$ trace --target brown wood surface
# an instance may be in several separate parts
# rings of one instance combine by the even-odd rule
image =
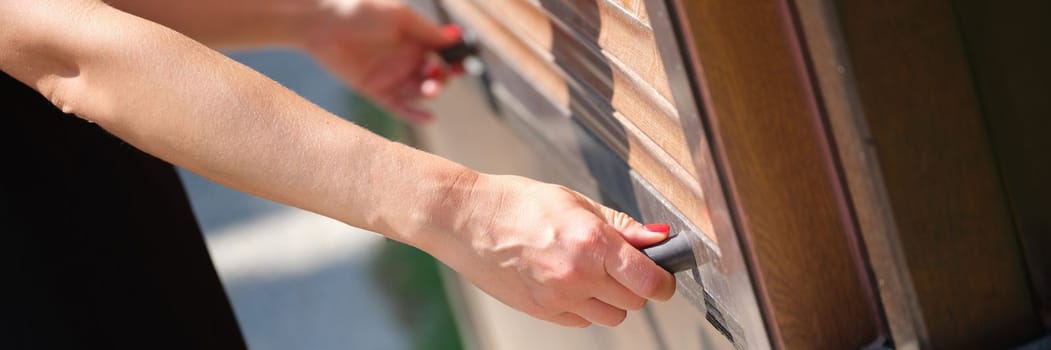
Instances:
[[[680,128],[676,121],[674,108],[644,83],[620,65],[582,62],[577,63],[565,52],[568,39],[555,39],[550,52],[530,43],[511,29],[502,21],[472,0],[445,0],[444,4],[451,15],[479,34],[483,48],[501,56],[506,62],[515,62],[515,69],[533,83],[539,91],[558,105],[569,110],[594,132],[697,226],[714,241],[717,240],[713,232],[703,192],[691,168],[684,167],[669,149],[682,148],[677,154],[688,159]],[[604,86],[601,81],[611,81],[610,85]],[[581,78],[587,74],[596,74],[590,78]],[[680,145],[669,147],[669,142]],[[544,25],[536,22],[538,28]]]
[[[868,141],[871,137],[864,119],[851,68],[843,42],[842,32],[832,3],[824,0],[796,0],[794,5],[804,34],[813,77],[818,84],[823,108],[834,139],[843,173],[864,245],[864,249],[874,278],[879,281],[873,293],[878,293],[889,334],[897,349],[919,349],[922,340],[927,338],[904,257],[874,148]]]
[[[586,44],[590,40],[596,54],[604,55],[617,60],[655,89],[666,99],[672,100],[662,63],[660,59],[651,28],[624,8],[619,6],[612,0],[569,1],[547,0],[512,0],[496,1],[474,0],[474,3],[501,20],[521,36],[550,51],[553,38],[550,23],[563,28],[562,30],[578,36]]]
[[[984,116],[1017,230],[1028,263],[1030,280],[1037,297],[1037,306],[1041,311],[1045,328],[1051,328],[1051,224],[1051,152],[1051,90],[1051,5],[1051,1],[1020,0],[992,2],[991,1],[953,1],[954,8],[962,34],[963,42],[974,77]]]
[[[1003,348],[1018,345],[1040,332],[1019,247],[984,124],[959,29],[949,1],[840,1],[838,12],[865,119],[869,127],[907,263],[931,348]]]
[[[862,272],[852,218],[817,102],[786,3],[778,1],[731,2],[714,0],[676,1],[701,91],[706,119],[716,156],[754,280],[773,346],[782,349],[837,349],[860,348],[881,336],[879,317],[871,297],[869,280]]]
[[[704,313],[697,311],[681,293],[668,302],[647,304],[647,310],[630,313],[625,322],[616,328],[590,327],[586,329],[566,328],[530,317],[497,301],[447,269],[442,269],[445,286],[449,288],[454,310],[463,331],[467,349],[500,350],[577,350],[586,349],[621,350],[697,350],[699,345],[706,350],[733,349],[732,345],[705,320]],[[515,128],[512,120],[518,119],[511,110],[527,110],[524,106],[516,108],[501,104],[500,113],[496,114],[488,108],[483,85],[478,79],[469,78],[456,81],[430,106],[436,111],[457,118],[439,118],[425,128],[418,130],[422,148],[482,171],[520,175],[569,185],[582,193],[599,198],[598,189],[587,173],[588,169],[566,163],[549,144],[529,131]],[[487,61],[490,66],[495,62]]]
[[[606,0],[617,5],[625,11],[630,14],[641,22],[648,25],[649,23],[649,18],[645,4],[645,0]]]
[[[544,8],[539,4],[521,0],[503,1],[499,2],[476,0],[474,4],[492,18],[499,18],[501,25],[545,60],[554,63],[558,69],[583,84],[583,89],[591,89],[605,98],[645,135],[655,142],[692,176],[696,177],[695,169],[690,164],[690,155],[683,137],[678,117],[670,100],[670,92],[651,30],[613,5],[602,1],[595,2],[593,10],[586,10],[579,2],[572,6],[552,2]]]

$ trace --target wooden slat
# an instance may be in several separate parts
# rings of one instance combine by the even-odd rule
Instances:
[[[675,0],[702,95],[711,141],[751,269],[773,346],[786,349],[839,349],[860,348],[880,336],[879,315],[868,291],[871,286],[860,268],[853,223],[814,96],[789,12],[782,1],[763,1]]]
[[[622,8],[623,10],[637,19],[642,23],[648,25],[649,23],[649,18],[644,0],[606,0]]]
[[[1041,311],[1045,328],[1051,329],[1051,253],[1051,178],[1051,157],[1047,153],[1051,146],[1051,82],[1051,25],[1047,17],[1051,12],[1051,1],[1010,1],[1004,2],[958,1],[953,3],[981,102],[983,112],[1018,234],[1022,243],[1029,268],[1031,283],[1037,296],[1037,306]]]
[[[662,62],[651,29],[648,25],[608,0],[579,1],[540,0],[516,0],[525,1],[544,10],[557,24],[570,32],[584,33],[607,55],[623,62],[666,99],[671,100],[671,96]]]
[[[845,1],[838,3],[839,15],[865,116],[874,144],[929,339],[932,348],[1007,348],[1037,334],[1039,329],[1024,267],[980,112],[980,107],[950,1],[894,1]]]
[[[625,64],[627,70],[638,76],[667,100],[671,100],[670,90],[652,32],[649,27],[616,5],[600,0],[589,3],[576,2],[515,0],[496,1],[472,0],[477,5],[524,39],[550,52],[555,38],[554,30],[562,31],[561,38],[581,41],[581,49],[594,51],[585,54],[611,57]]]
[[[631,80],[612,68],[613,91],[604,96],[556,66],[552,58],[544,57],[545,52],[529,45],[469,0],[446,0],[445,4],[451,15],[477,31],[480,35],[483,46],[502,57],[507,62],[514,62],[521,76],[528,77],[538,90],[558,105],[570,110],[606,142],[641,175],[653,184],[655,188],[681,211],[714,241],[718,240],[712,232],[708,209],[705,205],[703,192],[693,174],[668,154],[662,145],[655,142],[640,129],[645,126],[660,125],[650,123],[636,124],[628,116],[650,121],[668,120],[666,113],[675,113],[670,106],[654,106],[639,102],[655,100],[639,97],[640,91],[625,82]],[[673,126],[666,125],[666,134],[681,135],[681,131]]]
[[[655,142],[692,176],[696,176],[677,116],[668,96],[669,92],[663,67],[657,56],[652,31],[615,14],[618,9],[608,8],[592,15],[602,17],[603,24],[588,24],[599,19],[585,19],[581,12],[587,12],[578,5],[571,8],[553,6],[544,10],[524,0],[495,2],[475,0],[475,4],[492,18],[507,19],[500,22],[510,32],[582,84],[584,89],[591,89],[610,99],[613,106],[620,111],[648,137]],[[601,32],[598,38],[587,38],[587,31]]]
[[[926,339],[926,333],[905,262],[896,227],[874,149],[869,141],[871,137],[864,120],[846,50],[841,45],[843,39],[833,5],[823,0],[802,0],[794,2],[806,39],[807,49],[830,129],[833,135],[853,207],[873,275],[878,281],[878,294],[892,341],[898,349],[918,349],[922,339]]]

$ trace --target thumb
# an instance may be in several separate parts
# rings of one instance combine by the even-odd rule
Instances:
[[[435,48],[447,47],[455,44],[461,39],[458,31],[455,32],[444,30],[436,23],[418,14],[414,11],[410,9],[406,9],[402,18],[403,29],[410,38],[419,42],[426,47]]]
[[[665,240],[669,234],[669,229],[667,225],[663,224],[643,225],[628,215],[619,211],[604,206],[598,205],[600,214],[606,222],[609,225],[619,232],[628,243],[637,248],[641,248],[650,246]]]

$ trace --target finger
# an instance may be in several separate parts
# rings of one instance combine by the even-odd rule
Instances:
[[[643,225],[628,215],[623,213],[601,205],[595,204],[598,208],[598,214],[626,240],[630,244],[636,248],[647,247],[665,240],[668,236],[668,231],[655,231],[649,230]]]
[[[674,294],[675,288],[674,279],[671,274],[659,267],[636,248],[622,240],[619,245],[611,247],[610,253],[606,257],[605,261],[607,273],[626,288],[637,295],[648,299],[661,300],[668,300]]]
[[[443,85],[441,81],[432,79],[428,79],[423,82],[420,86],[420,94],[425,98],[433,98],[439,95],[443,89]]]
[[[409,9],[402,18],[403,22],[403,26],[410,37],[420,42],[425,46],[433,48],[439,48],[453,45],[461,39],[459,33],[452,33],[445,31],[436,23],[420,15]]]
[[[408,122],[417,123],[425,123],[430,121],[434,118],[429,112],[414,105],[410,102],[404,101],[390,96],[382,98],[378,98],[374,100],[388,112],[393,114]]]
[[[597,292],[595,297],[604,302],[617,308],[625,310],[638,310],[645,306],[646,299],[637,295],[612,278],[608,278],[607,283]]]
[[[402,103],[394,107],[394,112],[411,122],[418,123],[426,123],[433,120],[433,115],[428,111],[411,105]]]
[[[424,63],[423,70],[423,78],[429,80],[433,80],[444,81],[451,72],[447,72],[445,65],[437,58],[433,58]]]
[[[426,58],[423,51],[418,48],[406,46],[402,46],[395,52],[391,53],[390,57],[397,57],[380,68],[377,69],[368,75],[369,79],[363,81],[361,88],[366,88],[371,91],[386,92],[395,91],[407,85],[417,89],[418,85],[408,83],[422,81],[423,67],[426,62]]]
[[[568,312],[564,312],[553,316],[541,317],[537,317],[540,319],[567,327],[584,328],[589,326],[593,323],[576,314]]]
[[[425,80],[421,78],[412,78],[395,88],[392,94],[394,96],[395,102],[399,103],[410,104],[418,101],[423,96],[421,87]]]
[[[618,326],[626,317],[626,311],[622,309],[617,308],[595,298],[589,298],[574,308],[573,312],[578,315],[593,323],[601,324],[610,327]]]

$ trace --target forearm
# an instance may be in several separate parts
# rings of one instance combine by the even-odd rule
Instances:
[[[640,309],[648,298],[667,300],[674,291],[674,279],[636,249],[666,239],[666,234],[653,234],[624,214],[602,206],[566,188],[519,178],[480,175],[459,165],[383,139],[331,115],[257,73],[172,30],[92,0],[0,0],[0,69],[40,91],[61,109],[94,122],[142,150],[240,190],[311,210],[419,247],[437,257],[501,301],[538,318],[577,328],[595,322],[612,326],[623,321],[627,311]]]
[[[458,197],[469,190],[474,173],[461,166],[383,139],[326,112],[257,73],[171,30],[106,7],[99,7],[72,17],[82,18],[49,36],[16,43],[9,37],[1,39],[7,54],[0,53],[0,68],[36,88],[63,109],[95,122],[140,149],[240,190],[294,205],[417,245],[424,244],[419,236],[421,227],[450,227],[457,221],[437,207],[458,202]],[[50,14],[54,21],[62,21],[62,14]],[[53,65],[36,65],[40,62],[58,62]]]
[[[105,0],[108,4],[121,10],[158,23],[182,33],[211,47],[231,48],[264,46],[299,46],[308,35],[305,31],[312,27],[312,22],[320,20],[323,13],[329,10],[331,0],[179,0]]]

